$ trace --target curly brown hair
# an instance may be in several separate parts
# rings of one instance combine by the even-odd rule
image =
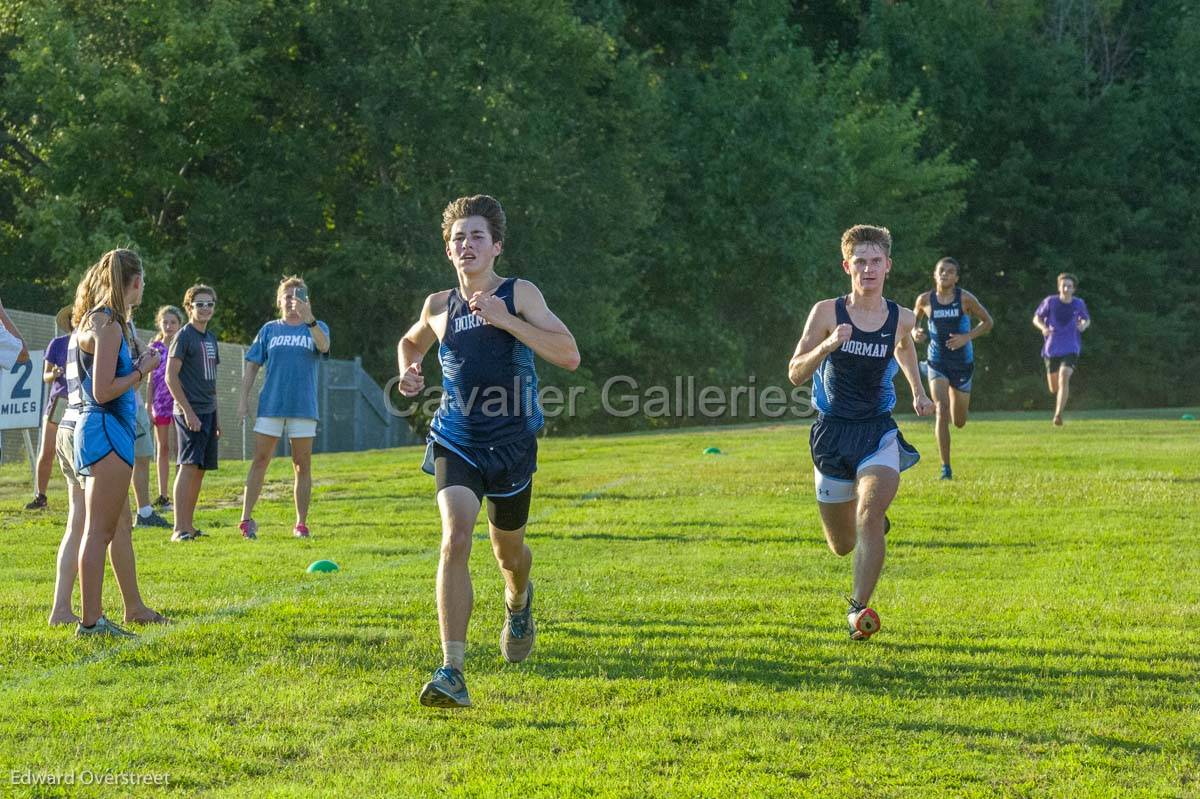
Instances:
[[[480,216],[486,219],[493,242],[502,242],[506,234],[506,215],[499,201],[488,195],[476,195],[457,198],[449,203],[443,211],[442,220],[442,229],[444,241],[449,242],[451,229],[455,221],[474,216]]]
[[[861,244],[872,244],[881,248],[886,256],[890,257],[892,242],[891,232],[885,227],[868,225],[855,225],[844,232],[841,239],[841,250],[844,260],[849,261],[853,254],[855,247]]]

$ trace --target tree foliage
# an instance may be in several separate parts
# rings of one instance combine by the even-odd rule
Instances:
[[[896,237],[892,295],[906,303],[927,286],[935,258],[950,253],[966,264],[963,280],[997,316],[997,330],[977,348],[983,369],[979,405],[1021,407],[1042,401],[1032,310],[1061,270],[1075,271],[1097,321],[1084,342],[1097,367],[1080,369],[1079,399],[1094,404],[1156,404],[1194,399],[1196,365],[1188,347],[1197,288],[1177,267],[1196,244],[1200,15],[1187,4],[1118,0],[930,0],[820,3],[759,0],[665,3],[640,0],[468,0],[432,5],[406,0],[130,0],[19,0],[0,9],[0,288],[10,306],[51,308],[67,299],[85,267],[112,245],[135,245],[150,264],[146,305],[175,302],[196,279],[218,287],[221,336],[245,341],[273,312],[274,285],[283,274],[303,273],[340,356],[359,354],[381,380],[394,373],[394,346],[427,294],[454,282],[440,239],[440,209],[454,196],[485,191],[502,198],[511,223],[500,270],[533,279],[579,338],[585,367],[573,375],[547,370],[550,381],[595,386],[618,372],[648,383],[693,373],[703,381],[779,383],[811,302],[845,289],[837,243],[841,230],[857,221],[885,224]],[[593,401],[577,425],[604,427]],[[1118,375],[1100,364],[1142,363]]]

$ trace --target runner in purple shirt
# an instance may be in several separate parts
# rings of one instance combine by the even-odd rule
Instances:
[[[1076,368],[1081,347],[1081,333],[1090,326],[1091,320],[1084,301],[1074,295],[1078,280],[1073,274],[1063,273],[1057,276],[1058,293],[1045,298],[1038,307],[1033,318],[1033,323],[1044,336],[1042,355],[1046,366],[1049,392],[1057,398],[1053,422],[1057,427],[1063,424],[1062,416],[1069,394],[1070,378]]]

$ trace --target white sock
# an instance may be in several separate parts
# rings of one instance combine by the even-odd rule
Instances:
[[[462,672],[465,661],[465,642],[453,641],[442,641],[444,656],[444,661],[443,665],[450,666]]]
[[[138,510],[138,515],[143,518],[148,518],[153,511],[152,505],[140,506]]]
[[[506,594],[506,603],[509,610],[516,612],[524,610],[527,604],[528,596],[528,588],[521,594],[519,599],[515,598],[506,587],[505,596]]]

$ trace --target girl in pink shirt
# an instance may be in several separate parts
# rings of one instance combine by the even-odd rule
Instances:
[[[164,305],[158,309],[155,319],[157,331],[149,346],[160,353],[161,359],[159,366],[151,372],[147,409],[152,420],[156,444],[156,459],[159,495],[153,504],[159,511],[170,511],[171,507],[168,495],[169,466],[172,447],[170,440],[173,428],[173,399],[166,384],[165,375],[170,344],[183,323],[184,315],[176,306]]]

